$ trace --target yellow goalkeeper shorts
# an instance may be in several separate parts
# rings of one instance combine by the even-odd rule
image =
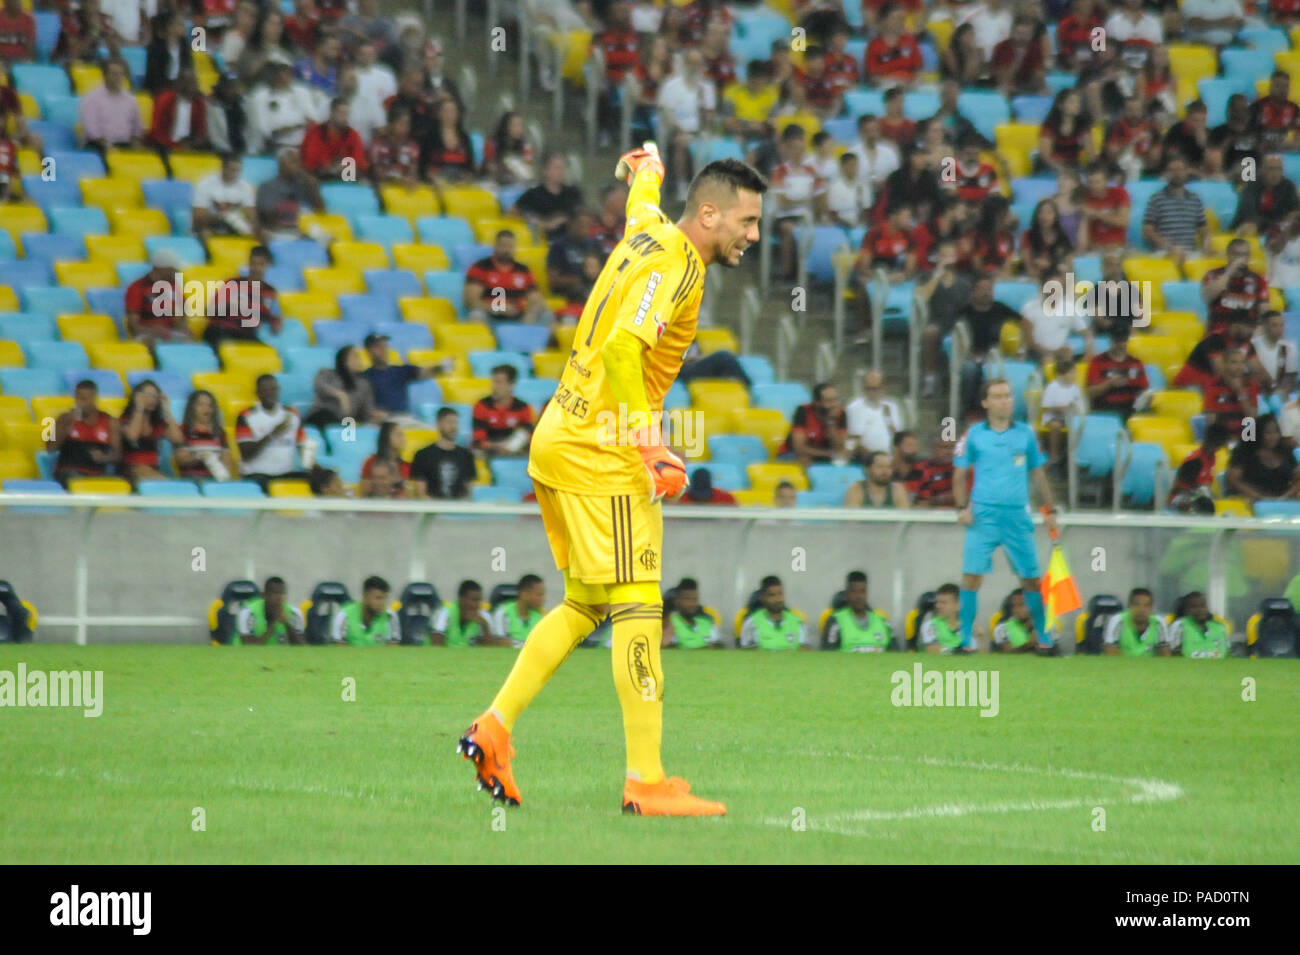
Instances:
[[[661,504],[652,504],[647,494],[625,494],[612,496],[580,495],[552,488],[535,481],[534,486],[550,546],[558,569],[587,584],[599,585],[639,582],[657,582],[661,580],[663,528]]]

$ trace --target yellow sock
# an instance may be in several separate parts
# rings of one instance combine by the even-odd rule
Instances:
[[[624,605],[612,613],[612,665],[614,682],[623,713],[627,758],[627,774],[645,783],[658,783],[665,777],[661,762],[663,675],[661,663],[662,604],[638,603]]]
[[[603,615],[591,606],[565,596],[565,601],[546,614],[529,635],[510,673],[490,707],[510,732],[518,717],[537,695],[572,651],[603,620]]]

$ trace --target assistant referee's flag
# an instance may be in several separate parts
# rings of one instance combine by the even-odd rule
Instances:
[[[1057,618],[1080,608],[1082,604],[1079,593],[1070,573],[1065,556],[1059,545],[1054,544],[1052,550],[1047,574],[1042,583],[1041,587],[1046,615],[1046,627],[1050,631],[1055,625]]]

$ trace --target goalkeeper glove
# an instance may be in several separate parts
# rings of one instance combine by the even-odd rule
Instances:
[[[682,496],[688,484],[688,479],[683,460],[660,444],[650,444],[648,435],[645,429],[637,429],[629,433],[632,442],[637,446],[651,483],[651,503],[658,503],[666,497],[675,501]]]
[[[662,184],[665,174],[665,169],[656,144],[650,140],[643,144],[641,149],[633,150],[625,154],[619,159],[615,172],[615,177],[631,185],[636,175],[646,169],[651,169],[656,174],[658,182]]]

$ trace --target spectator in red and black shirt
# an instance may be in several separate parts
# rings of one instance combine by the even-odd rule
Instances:
[[[720,19],[716,18],[710,21],[698,49],[703,57],[704,75],[714,83],[719,99],[725,87],[737,81],[736,61],[729,51],[729,27]]]
[[[1195,499],[1199,498],[1209,502],[1208,508],[1201,506],[1200,511],[1213,513],[1213,504],[1209,494],[1217,471],[1217,456],[1220,450],[1227,447],[1231,439],[1231,432],[1222,422],[1212,422],[1207,425],[1202,445],[1187,456],[1179,467],[1169,495],[1169,507],[1182,511],[1196,509]]]
[[[1095,157],[1092,129],[1093,122],[1077,90],[1071,88],[1059,91],[1053,105],[1040,128],[1038,160],[1041,167],[1056,173],[1068,168],[1076,168],[1090,164]]]
[[[1018,224],[1006,198],[1000,194],[989,196],[981,205],[978,218],[972,231],[973,247],[973,266],[978,271],[998,277],[1009,276],[1016,249],[1016,229]]]
[[[182,70],[173,85],[155,97],[150,129],[147,135],[147,142],[155,148],[167,164],[169,152],[177,150],[204,151],[208,149],[208,138],[206,114],[206,100],[199,88],[194,72],[190,70]],[[178,126],[178,116],[184,111],[188,117],[184,126]]]
[[[1084,196],[1081,205],[1080,251],[1087,250],[1094,251],[1111,247],[1121,247],[1125,246],[1131,209],[1128,193],[1122,186],[1111,186],[1107,180],[1107,170],[1103,164],[1097,162],[1089,169]]]
[[[881,11],[880,31],[868,45],[864,58],[863,76],[867,83],[875,86],[900,84],[908,85],[914,82],[923,65],[919,47],[915,37],[905,31],[905,13],[900,7],[890,4]]]
[[[546,306],[529,266],[514,260],[516,241],[513,231],[502,230],[496,235],[492,255],[474,263],[467,272],[465,288],[465,302],[472,318],[482,321],[490,316],[494,320],[534,322],[545,316]]]
[[[965,202],[978,204],[998,188],[998,174],[996,169],[981,158],[982,138],[977,135],[968,135],[957,143],[959,152],[954,168],[954,179],[950,182],[945,179],[944,186],[954,190],[958,198]]]
[[[1105,154],[1113,172],[1123,171],[1133,179],[1156,174],[1164,162],[1163,137],[1159,125],[1144,112],[1144,101],[1135,96],[1125,100],[1123,115],[1109,127],[1105,140]]]
[[[119,422],[97,407],[98,388],[92,380],[83,380],[76,385],[74,392],[74,408],[56,418],[54,439],[47,443],[47,450],[59,453],[54,468],[54,478],[66,486],[68,478],[83,476],[102,476],[107,474],[109,466],[121,458],[121,436]]]
[[[1259,148],[1270,151],[1280,149],[1291,140],[1300,122],[1300,107],[1289,100],[1290,78],[1288,73],[1277,69],[1271,76],[1268,94],[1255,101],[1250,108],[1251,126],[1259,136]]]
[[[833,385],[823,382],[814,386],[812,402],[798,407],[794,413],[791,430],[778,451],[778,457],[784,460],[796,460],[803,468],[813,463],[824,463],[844,459],[846,455],[847,424],[845,411],[839,403],[837,390]]]
[[[1270,0],[1267,7],[1268,19],[1279,25],[1292,25],[1300,21],[1300,0]]]
[[[473,407],[473,447],[489,456],[526,456],[535,422],[531,407],[513,395],[519,372],[512,364],[502,364],[491,369],[492,392]]]
[[[437,107],[436,115],[437,119],[431,131],[426,148],[426,166],[429,177],[440,183],[453,184],[466,182],[474,177],[475,165],[472,141],[464,125],[461,108],[454,98],[444,97]]]
[[[917,138],[917,124],[905,116],[903,111],[904,101],[904,94],[902,86],[895,86],[884,93],[885,114],[878,121],[881,135],[901,148],[911,146]]]
[[[402,107],[391,111],[388,124],[384,131],[374,137],[370,147],[369,166],[372,180],[379,186],[391,183],[402,185],[413,190],[419,182],[420,147],[411,134],[411,116],[409,111]]]
[[[924,463],[921,457],[919,441],[912,431],[900,430],[893,435],[893,470],[894,480],[902,483],[907,493],[909,501],[914,499],[919,491],[924,479]]]
[[[143,479],[166,479],[160,469],[160,440],[169,440],[175,447],[185,443],[180,428],[171,413],[169,399],[152,380],[144,380],[133,386],[126,408],[121,417],[122,460],[124,475],[134,484]]]
[[[827,60],[825,50],[819,47],[810,47],[805,54],[804,69],[796,71],[795,99],[800,108],[814,113],[823,120],[835,117],[842,109],[844,88],[838,79],[826,71]]]
[[[1035,22],[1028,17],[1016,17],[1010,36],[993,47],[990,66],[997,88],[1006,96],[1021,94],[1036,94],[1046,91],[1046,65],[1043,46],[1035,36]]]
[[[1035,207],[1031,223],[1021,238],[1020,255],[1023,269],[1028,277],[1040,281],[1067,268],[1073,254],[1073,246],[1061,225],[1058,208],[1052,199],[1043,199]]]
[[[891,208],[885,221],[871,228],[864,236],[856,264],[856,270],[860,279],[864,284],[870,281],[878,269],[885,269],[892,283],[906,281],[916,275],[918,266],[912,239],[914,224],[913,210],[910,205],[901,203]]]
[[[329,121],[309,127],[301,144],[302,163],[305,170],[323,182],[345,180],[344,174],[350,170],[353,180],[367,172],[368,164],[365,148],[359,135],[349,124],[351,109],[350,102],[340,97],[331,100]]]
[[[910,145],[902,150],[902,164],[887,176],[876,202],[870,211],[871,222],[878,224],[883,223],[893,209],[901,205],[912,206],[916,218],[925,219],[935,214],[936,210],[952,197],[943,188],[937,173],[930,165],[928,154],[918,146]],[[929,250],[920,250],[923,255]]]
[[[146,344],[152,349],[157,342],[189,341],[191,337],[185,314],[185,301],[179,273],[180,263],[175,253],[161,248],[152,257],[151,270],[128,286],[125,295],[125,321],[128,337]]]
[[[699,41],[705,34],[707,28],[711,21],[719,21],[729,30],[733,21],[732,15],[722,0],[694,0],[682,9],[683,16],[682,29],[690,43],[694,43]]]
[[[839,27],[832,32],[829,47],[826,54],[826,73],[841,90],[851,89],[859,85],[861,75],[858,63],[853,56],[846,51],[847,43],[851,35],[846,27]]]
[[[228,479],[234,470],[227,435],[223,427],[220,410],[213,395],[204,389],[192,392],[186,403],[180,427],[182,443],[175,447],[175,462],[179,477],[187,479]]]
[[[279,314],[277,290],[266,281],[266,273],[272,262],[272,255],[266,246],[256,246],[250,252],[246,277],[234,276],[224,283],[214,298],[203,337],[218,354],[221,341],[257,341],[263,325],[268,326],[272,334],[280,334],[283,320]]]
[[[1094,48],[1094,30],[1104,27],[1102,19],[1098,14],[1096,0],[1074,0],[1069,12],[1058,22],[1056,36],[1059,68],[1076,74],[1096,57],[1097,52]]]
[[[1134,413],[1136,398],[1150,387],[1143,362],[1128,353],[1127,346],[1129,336],[1126,329],[1119,329],[1112,335],[1109,349],[1093,357],[1088,365],[1086,385],[1092,411],[1108,411],[1116,413],[1125,421]]]
[[[954,466],[955,442],[941,438],[933,444],[930,458],[921,465],[922,474],[916,493],[915,506],[922,507],[945,508],[954,506],[955,500],[952,489]]]
[[[1210,148],[1209,135],[1207,124],[1207,108],[1203,102],[1197,100],[1187,105],[1184,119],[1170,128],[1164,137],[1163,150],[1166,158],[1176,152],[1181,154],[1192,170],[1203,171],[1207,168],[1207,152]]]
[[[1253,327],[1268,305],[1269,299],[1268,282],[1249,267],[1250,245],[1243,239],[1234,239],[1227,247],[1228,264],[1205,273],[1200,294],[1209,307],[1209,331],[1211,335],[1225,331],[1234,317],[1240,317]]]
[[[1240,351],[1230,350],[1223,354],[1222,374],[1203,388],[1203,411],[1208,416],[1207,421],[1219,421],[1227,427],[1234,438],[1240,438],[1243,418],[1256,416],[1259,412],[1260,388],[1258,382],[1248,376],[1246,360]]]
[[[1265,156],[1262,161],[1259,180],[1245,183],[1240,190],[1236,212],[1229,227],[1241,234],[1267,236],[1274,236],[1288,216],[1300,209],[1295,182],[1285,177],[1281,154],[1272,153]]]
[[[1250,105],[1245,95],[1237,93],[1228,98],[1225,123],[1211,131],[1209,135],[1210,150],[1206,152],[1206,177],[1218,178],[1223,175],[1233,182],[1243,178],[1244,160],[1251,160],[1257,162],[1260,150],[1258,132],[1252,121]]]
[[[1196,387],[1204,389],[1217,380],[1224,370],[1223,357],[1230,352],[1237,352],[1245,360],[1248,374],[1262,385],[1270,380],[1255,350],[1252,339],[1254,322],[1245,316],[1233,315],[1225,332],[1212,332],[1194,347],[1173,382],[1173,387]]]
[[[401,424],[395,421],[386,421],[380,425],[376,453],[366,458],[362,466],[360,488],[362,497],[381,496],[422,498],[426,496],[424,481],[411,478],[412,464],[402,458],[406,445],[406,433]],[[376,467],[385,464],[392,470],[391,488],[382,488],[389,493],[373,494],[376,484],[384,484],[376,475]]]
[[[35,21],[32,15],[24,11],[21,0],[4,0],[3,10],[0,14],[0,58],[12,62],[30,61],[35,59]]]

